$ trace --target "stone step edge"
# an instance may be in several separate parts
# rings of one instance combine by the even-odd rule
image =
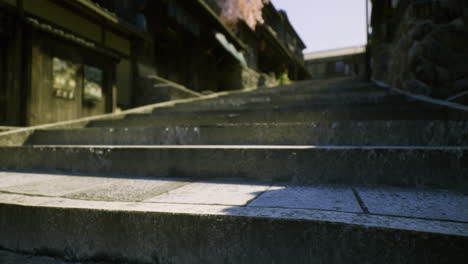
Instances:
[[[333,126],[334,124],[345,125],[367,126],[378,125],[385,125],[390,124],[395,125],[426,125],[433,124],[440,125],[468,123],[468,120],[388,120],[361,120],[357,121],[353,120],[332,120],[328,121],[302,121],[304,122],[296,121],[290,122],[286,121],[276,122],[265,122],[257,121],[259,122],[231,123],[227,122],[223,123],[217,123],[215,122],[211,124],[207,123],[198,124],[190,123],[185,124],[183,123],[178,124],[176,123],[163,124],[159,123],[155,124],[150,123],[146,125],[131,126],[127,128],[121,127],[94,127],[72,128],[64,128],[38,129],[37,132],[60,131],[75,131],[90,130],[88,131],[97,130],[106,130],[111,132],[114,130],[132,130],[146,128],[156,129],[175,128],[179,127],[184,128],[212,128],[235,127],[284,127],[299,126],[322,127]]]
[[[315,149],[322,150],[453,150],[468,151],[468,146],[351,146],[331,145],[327,146],[321,145],[35,145],[29,146],[0,147],[0,149],[40,148],[76,148],[99,149],[225,149],[246,150],[250,149],[263,150],[271,149],[280,150],[311,150]]]
[[[223,178],[227,179],[240,178],[247,180],[269,180],[307,184],[380,184],[404,187],[419,187],[428,186],[432,187],[465,190],[468,186],[466,159],[468,152],[468,147],[422,146],[418,147],[406,146],[284,146],[277,145],[269,146],[249,145],[245,146],[229,145],[188,145],[150,146],[66,145],[40,145],[38,146],[10,147],[0,148],[0,169],[11,171],[47,172],[98,173],[104,175],[144,176],[178,178],[215,179]]]
[[[383,215],[367,213],[344,212],[316,209],[304,209],[229,205],[194,204],[172,203],[146,202],[95,201],[91,200],[80,200],[67,198],[27,195],[0,192],[0,204],[4,204],[26,207],[52,208],[73,209],[84,209],[114,212],[136,212],[153,213],[176,214],[229,216],[297,220],[326,222],[392,229],[451,235],[468,237],[468,223],[464,222],[429,219],[399,216]]]
[[[468,237],[468,224],[393,217],[294,209],[287,210],[224,206],[207,206],[103,202],[73,201],[60,198],[28,197],[13,195],[0,195],[0,247],[15,252],[31,253],[38,255],[52,255],[69,260],[85,261],[94,260],[124,263],[170,263],[174,262],[193,263],[267,263],[292,261],[296,263],[310,263],[318,260],[323,263],[361,263],[369,261],[393,263],[404,258],[406,263],[419,263],[421,254],[435,263],[442,261],[451,263],[464,258]]]

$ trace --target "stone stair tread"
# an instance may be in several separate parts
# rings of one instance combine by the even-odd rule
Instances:
[[[363,99],[392,97],[398,99],[406,99],[406,97],[402,95],[398,95],[387,91],[372,91],[368,92],[353,92],[325,94],[296,94],[298,93],[291,94],[289,93],[282,95],[273,94],[269,95],[254,95],[247,93],[243,96],[233,95],[229,95],[212,98],[201,101],[186,103],[187,104],[198,104],[218,102],[226,103],[233,102],[257,102],[261,103],[266,102],[284,102],[307,101],[313,102],[319,100],[334,100],[357,99]]]
[[[252,94],[260,94],[283,93],[301,93],[314,92],[318,93],[337,92],[359,91],[363,90],[364,91],[372,90],[370,91],[380,90],[384,89],[372,83],[362,81],[354,84],[349,82],[337,83],[329,82],[325,84],[312,81],[301,81],[297,82],[280,86],[268,88],[262,88],[254,90],[248,92]],[[242,94],[243,92],[239,93]]]
[[[412,110],[417,110],[426,105],[423,103],[417,103],[401,101],[395,101],[391,100],[391,101],[381,103],[372,101],[368,102],[354,102],[352,101],[344,103],[329,101],[331,102],[319,102],[315,103],[303,102],[296,103],[294,102],[289,104],[285,103],[278,103],[274,104],[264,103],[252,103],[241,105],[218,105],[214,106],[208,105],[199,105],[194,103],[186,104],[179,104],[172,106],[153,109],[153,114],[167,110],[172,111],[183,111],[188,110],[196,112],[207,111],[250,111],[258,109],[264,110],[287,109],[298,111],[302,109],[306,111],[334,111],[343,109],[352,110],[395,110],[399,109]],[[428,110],[431,109],[431,106],[427,106]]]
[[[151,114],[144,114],[116,120],[99,120],[90,122],[87,126],[89,128],[118,128],[116,127],[124,128],[148,126],[161,125],[198,125],[221,124],[228,124],[237,123],[241,124],[254,123],[295,122],[300,122],[304,121],[309,122],[348,121],[354,120],[358,122],[367,121],[382,121],[386,116],[386,120],[449,120],[446,113],[442,112],[428,111],[391,113],[393,112],[378,112],[370,113],[367,116],[359,112],[299,112],[301,113],[283,112],[271,113],[267,114],[258,112],[248,113],[227,111],[220,113],[201,112],[194,114],[189,112],[163,113],[159,115]],[[454,117],[454,121],[459,120]]]
[[[335,107],[341,106],[343,107],[351,105],[355,105],[356,107],[365,106],[368,104],[391,104],[395,106],[400,106],[411,105],[409,100],[407,101],[395,96],[387,96],[383,97],[356,98],[343,99],[347,101],[344,103],[331,99],[326,100],[305,98],[300,100],[278,100],[274,99],[269,101],[260,102],[262,101],[242,101],[225,100],[211,101],[195,102],[183,104],[176,104],[175,107],[180,108],[201,108],[199,109],[207,108],[218,109],[231,108],[242,108],[246,107],[251,108],[265,108],[265,109],[277,107],[287,108],[292,107],[304,107],[311,108],[323,106]]]
[[[254,98],[271,97],[277,98],[282,97],[297,97],[299,98],[305,96],[322,96],[324,97],[338,95],[336,96],[347,95],[363,95],[369,93],[379,93],[396,94],[392,92],[379,87],[363,87],[365,88],[352,89],[348,89],[344,91],[334,90],[274,90],[275,89],[265,90],[243,91],[220,95],[220,96],[212,99],[246,99],[250,97]]]
[[[163,145],[180,144],[188,145],[217,144],[230,144],[291,145],[295,144],[300,145],[306,144],[319,145],[409,145],[455,145],[459,146],[468,145],[468,121],[430,121],[426,120],[408,121],[334,121],[312,122],[252,123],[235,123],[192,125],[166,125],[158,124],[125,128],[121,127],[107,128],[97,127],[70,129],[38,130],[27,140],[26,145],[43,144],[59,145],[94,144],[102,145],[115,144],[124,145],[159,144]],[[392,135],[388,137],[380,137],[384,134]]]
[[[89,187],[89,176],[73,175],[30,174],[36,181],[23,184],[13,181],[11,187],[4,183],[15,177],[13,172],[0,172],[0,178],[4,184],[0,189],[0,226],[4,231],[0,239],[5,250],[24,254],[49,255],[53,252],[66,259],[95,260],[114,262],[148,263],[174,256],[174,260],[216,263],[216,259],[231,259],[235,262],[245,263],[254,258],[256,262],[284,261],[292,257],[304,259],[304,263],[316,256],[330,260],[322,253],[338,241],[344,242],[340,255],[345,261],[366,259],[396,261],[403,256],[405,260],[417,261],[414,255],[442,251],[442,256],[431,255],[434,261],[446,260],[455,261],[466,248],[468,236],[468,213],[465,209],[468,202],[466,193],[444,190],[400,188],[391,188],[384,186],[328,185],[294,185],[272,182],[228,181],[178,181],[168,184],[172,180],[155,178],[143,179],[111,178],[106,186]],[[76,191],[58,196],[56,190],[68,180],[76,187]],[[259,250],[273,250],[276,254],[257,255]],[[15,242],[29,237],[27,246],[20,246]],[[146,186],[151,186],[152,192],[146,187],[144,196],[139,192]],[[318,239],[322,242],[315,247],[309,246]],[[102,180],[102,176],[95,176],[95,182]],[[278,243],[292,246],[278,248]],[[235,241],[241,241],[242,246],[236,246]],[[77,179],[84,178],[82,186]],[[379,242],[369,244],[370,240]],[[213,251],[214,244],[218,250]]]
[[[327,212],[356,213],[361,214],[457,222],[466,224],[465,229],[456,231],[461,235],[468,236],[468,211],[464,210],[468,204],[468,194],[460,192],[440,189],[410,188],[399,188],[384,186],[334,185],[294,185],[274,182],[236,181],[229,180],[199,181],[191,179],[145,178],[136,179],[105,177],[94,175],[47,174],[10,172],[2,171],[0,175],[2,185],[0,189],[0,203],[13,203],[31,206],[41,206],[83,208],[97,208],[90,206],[94,201],[101,210],[119,210],[120,205],[106,202],[117,202],[136,203],[130,207],[124,204],[127,210],[138,210],[196,214],[201,212],[199,207],[207,209],[202,213],[215,214],[222,213],[215,206],[226,206],[235,207],[238,213],[247,216],[299,219],[309,219],[311,212],[302,215],[275,213],[271,210],[271,215],[255,214],[254,210],[248,213],[241,208],[272,209],[283,209],[316,210]],[[21,177],[29,176],[29,181],[21,182],[15,181],[15,176]],[[71,188],[67,192],[63,192],[63,186],[68,183]],[[179,205],[185,210],[174,209]],[[161,206],[152,207],[153,203]],[[336,221],[335,218],[327,221]],[[23,198],[18,200],[19,195]]]
[[[369,263],[418,263],[422,260],[435,263],[454,263],[467,253],[468,241],[468,169],[467,165],[468,145],[466,113],[407,99],[367,82],[339,78],[332,80],[308,81],[247,92],[243,91],[190,103],[155,109],[152,113],[128,115],[121,119],[93,121],[86,128],[74,129],[39,130],[32,134],[24,146],[0,147],[0,261],[14,259],[21,261],[22,254],[38,261],[78,261],[82,263],[229,263]]]
[[[373,103],[360,103],[338,104],[305,104],[303,103],[294,105],[272,104],[263,104],[234,106],[216,106],[218,107],[189,105],[185,106],[176,106],[157,108],[153,110],[153,114],[172,113],[180,113],[187,112],[199,114],[206,113],[230,113],[234,112],[243,113],[249,113],[262,111],[268,113],[282,113],[311,112],[342,112],[357,113],[359,112],[363,115],[376,112],[396,112],[400,111],[410,112],[421,111],[421,109],[425,109],[426,111],[437,110],[439,109],[434,106],[425,106],[425,104],[405,102],[400,103],[387,103],[383,104]]]
[[[0,169],[6,170],[37,171],[53,171],[62,172],[116,174],[135,177],[150,176],[175,178],[194,177],[201,179],[226,178],[242,178],[254,180],[275,180],[301,183],[384,184],[409,187],[428,186],[444,188],[459,189],[468,188],[466,160],[468,153],[468,147],[388,146],[272,146],[250,145],[245,146],[233,145],[174,145],[121,146],[91,145],[37,145],[33,146],[11,147],[0,147]]]
[[[157,202],[153,201],[141,202],[98,201],[90,200],[83,200],[66,198],[24,195],[8,193],[6,194],[0,194],[0,204],[15,204],[23,206],[37,206],[46,207],[101,210],[108,211],[123,211],[153,213],[188,214],[193,215],[230,215],[248,217],[274,218],[294,220],[322,221],[383,228],[404,230],[420,232],[445,234],[468,237],[468,222],[459,220],[445,219],[438,219],[436,214],[434,218],[421,217],[409,217],[406,215],[395,215],[365,214],[361,212],[349,212],[337,210],[303,208],[287,207],[242,206],[223,204],[204,204],[168,202]],[[458,205],[466,205],[466,199],[461,199]]]
[[[131,114],[122,119],[116,120],[104,120],[102,121],[121,121],[130,119],[153,118],[155,119],[162,118],[172,119],[180,117],[188,117],[202,119],[208,118],[212,116],[216,116],[231,117],[231,118],[238,117],[244,114],[246,112],[234,110],[228,111],[210,112],[200,113],[200,115],[195,115],[185,112],[175,112],[171,113],[165,112],[160,113],[155,110],[156,113],[136,114]],[[351,110],[345,111],[341,110],[329,111],[299,111],[292,113],[271,112],[263,111],[253,111],[248,113],[248,115],[261,116],[275,115],[276,116],[284,115],[284,122],[290,121],[291,122],[299,122],[303,121],[307,122],[307,115],[321,114],[324,115],[328,114],[333,115],[333,114],[337,115],[341,113],[346,113],[365,114],[366,112],[359,110]],[[415,113],[419,114],[426,113],[426,116],[432,117],[435,115],[445,114],[444,111],[430,109],[424,110],[419,110],[407,111],[407,109],[397,109],[399,108],[391,110],[396,114],[403,112],[410,114]],[[377,110],[373,112],[387,114],[391,113],[387,110]],[[300,116],[302,119],[290,120],[287,118],[294,118],[294,116]],[[96,123],[103,120],[99,120]]]

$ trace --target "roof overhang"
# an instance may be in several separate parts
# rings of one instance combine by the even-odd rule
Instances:
[[[58,4],[67,6],[75,10],[83,12],[86,15],[94,19],[103,23],[114,31],[118,32],[129,37],[134,37],[142,39],[149,39],[147,35],[143,32],[135,28],[122,20],[115,14],[104,8],[89,0],[70,0],[66,1],[58,0],[52,0]]]

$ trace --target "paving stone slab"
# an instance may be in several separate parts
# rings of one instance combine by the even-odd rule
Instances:
[[[268,189],[269,185],[241,184],[235,183],[199,182],[186,185],[150,199],[146,199],[145,202],[174,203],[205,204],[241,205],[245,205],[260,194]]]
[[[408,190],[397,188],[387,188],[383,189],[375,188],[358,188],[357,190],[363,202],[368,209],[370,213],[390,215],[395,215],[413,217],[459,221],[468,222],[468,195],[461,193],[445,191],[417,190]]]
[[[31,194],[49,196],[61,196],[77,192],[81,192],[87,189],[93,188],[97,186],[106,186],[112,183],[115,179],[100,177],[69,176],[63,176],[63,177],[46,180],[37,182],[33,182],[21,185],[17,185],[9,187],[1,188],[0,190],[10,192],[16,193]]]
[[[59,179],[65,177],[64,175],[45,174],[35,173],[29,173],[7,172],[0,172],[0,188],[4,188],[13,186],[18,185],[22,185],[30,183],[39,182],[48,180]]]
[[[351,188],[344,187],[322,186],[273,186],[250,203],[248,206],[265,207],[301,208],[314,209],[320,209],[341,211],[354,212],[362,212],[358,202],[355,197]]]
[[[189,182],[180,179],[176,180],[154,179],[149,178],[145,179],[114,179],[111,184],[108,184],[102,187],[98,187],[86,190],[82,192],[78,192],[67,195],[68,198],[90,200],[113,201],[139,201],[162,194],[176,188],[180,187],[189,183]]]
[[[57,197],[38,197],[0,193],[0,247],[15,251],[39,254],[46,250],[66,259],[87,260],[102,260],[120,263],[312,263],[366,263],[370,260],[380,263],[420,263],[421,257],[425,257],[425,263],[453,263],[466,257],[466,247],[468,243],[468,223],[459,223],[421,219],[308,209],[270,208],[239,206],[88,201],[68,199]]]
[[[460,222],[452,222],[424,219],[419,219],[397,216],[389,216],[313,209],[256,207],[215,204],[200,204],[188,203],[157,203],[145,201],[143,202],[122,202],[79,200],[60,197],[27,196],[19,194],[10,194],[0,193],[0,205],[11,204],[11,205],[34,206],[57,208],[101,210],[112,212],[120,211],[125,212],[145,212],[198,215],[214,215],[237,216],[281,219],[321,221],[350,224],[412,231],[448,234],[463,236],[468,238],[468,223]]]

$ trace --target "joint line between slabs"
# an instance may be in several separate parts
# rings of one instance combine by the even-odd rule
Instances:
[[[358,203],[362,210],[365,214],[369,214],[369,210],[365,204],[364,203],[362,199],[359,194],[355,188],[351,188],[353,193],[355,197],[358,202]]]

